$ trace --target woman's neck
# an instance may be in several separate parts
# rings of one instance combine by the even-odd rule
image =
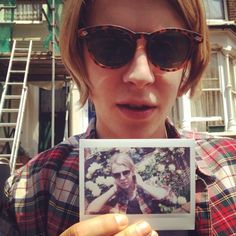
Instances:
[[[120,128],[119,131],[115,130],[110,130],[103,126],[98,122],[96,124],[96,134],[97,138],[104,139],[123,139],[125,138],[130,139],[134,139],[134,138],[138,139],[142,138],[147,139],[152,138],[160,138],[164,139],[168,138],[167,132],[165,124],[157,128],[152,129],[148,130],[150,131],[149,133],[145,127],[140,127],[138,128],[136,127],[132,129],[130,127],[124,128]]]
[[[128,198],[129,200],[133,200],[136,196],[136,189],[135,185],[132,185],[127,191]]]

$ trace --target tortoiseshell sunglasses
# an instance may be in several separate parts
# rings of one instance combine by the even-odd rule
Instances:
[[[198,33],[189,30],[178,28],[166,28],[151,33],[139,32],[134,32],[123,27],[112,25],[103,25],[99,26],[93,26],[79,29],[78,34],[79,39],[86,42],[89,53],[95,62],[102,67],[114,69],[122,67],[131,61],[135,53],[137,45],[137,40],[143,37],[146,39],[146,48],[147,56],[150,62],[161,70],[166,71],[175,71],[184,67],[190,58],[194,48],[197,45],[202,42],[202,36]]]

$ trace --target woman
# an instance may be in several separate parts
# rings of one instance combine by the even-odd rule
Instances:
[[[92,201],[88,206],[86,210],[87,214],[107,213],[111,212],[115,213],[138,214],[142,214],[161,213],[157,211],[158,207],[159,200],[168,200],[170,204],[175,204],[177,200],[175,195],[168,186],[160,186],[158,187],[149,185],[144,182],[139,174],[135,173],[135,166],[132,159],[128,153],[122,153],[115,153],[111,158],[111,174],[115,180],[115,184],[106,192]]]
[[[96,120],[91,123],[86,133],[72,138],[56,147],[41,154],[32,160],[14,176],[10,178],[6,187],[6,195],[9,203],[1,207],[0,216],[0,235],[81,235],[86,236],[121,235],[157,235],[145,220],[129,225],[127,217],[121,214],[110,214],[79,222],[78,139],[83,138],[159,138],[201,137],[196,142],[196,232],[200,235],[232,235],[236,233],[235,188],[235,172],[236,140],[205,138],[199,134],[195,136],[192,132],[182,137],[167,119],[168,113],[175,102],[176,98],[189,90],[193,94],[209,59],[209,49],[208,32],[202,4],[200,0],[95,0],[67,0],[65,4],[65,15],[61,30],[60,42],[62,58],[66,67],[77,84],[81,95],[81,105],[90,97],[95,107],[96,113]],[[177,235],[178,232],[169,232],[169,235]],[[182,236],[189,232],[181,232]],[[193,231],[188,234],[193,235]]]

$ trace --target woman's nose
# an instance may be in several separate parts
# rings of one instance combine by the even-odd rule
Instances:
[[[123,80],[125,83],[129,83],[134,85],[138,88],[141,89],[148,85],[149,85],[155,82],[155,78],[150,66],[145,47],[145,40],[142,38],[137,41],[137,46],[135,54],[128,66],[126,71],[123,76]]]
[[[124,174],[122,173],[121,172],[120,179],[121,180],[122,180],[126,178]]]

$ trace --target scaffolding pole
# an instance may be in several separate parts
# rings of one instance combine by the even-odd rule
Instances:
[[[55,0],[52,0],[52,4],[51,8],[52,12],[52,96],[52,102],[51,119],[51,145],[53,148],[55,141],[54,143],[55,137],[55,38],[56,30],[55,13]]]

